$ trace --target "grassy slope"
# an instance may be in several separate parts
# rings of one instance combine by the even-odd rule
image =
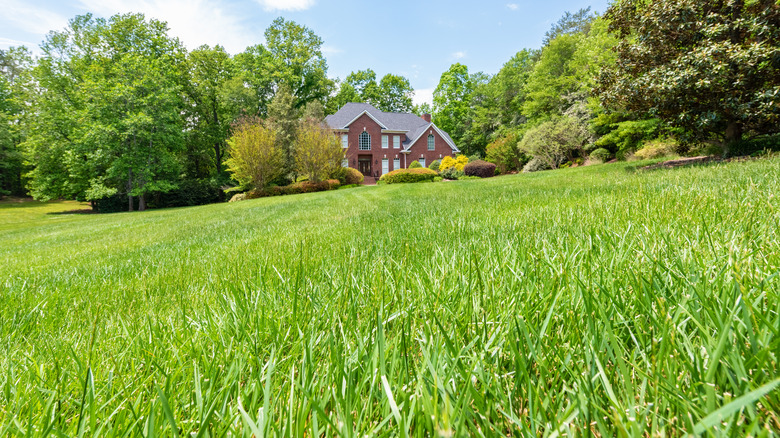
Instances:
[[[778,309],[780,159],[635,174],[627,163],[463,182],[374,187],[133,214],[93,215],[52,215],[57,204],[40,207],[0,205],[0,435],[60,431],[69,435],[173,434],[244,435],[263,432],[291,435],[437,434],[554,433],[665,433],[673,435],[706,430],[740,434],[778,428]]]

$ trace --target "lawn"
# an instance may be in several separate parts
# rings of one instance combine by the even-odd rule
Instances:
[[[680,436],[685,434],[774,435],[780,428],[779,356],[780,352],[780,244],[780,158],[666,170],[637,171],[633,162],[457,182],[377,186],[178,209],[99,215],[58,213],[85,207],[72,203],[0,203],[0,436],[589,436]]]

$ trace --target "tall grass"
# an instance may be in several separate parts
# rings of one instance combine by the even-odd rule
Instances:
[[[587,436],[776,435],[780,429],[779,302],[780,159],[638,173],[625,163],[463,182],[383,186],[133,214],[79,215],[30,214],[25,220],[0,226],[0,436],[530,436]],[[0,220],[16,217],[7,206],[0,206]]]

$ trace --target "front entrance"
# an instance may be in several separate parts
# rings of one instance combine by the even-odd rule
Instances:
[[[372,156],[358,156],[358,170],[365,176],[371,176],[371,166]]]

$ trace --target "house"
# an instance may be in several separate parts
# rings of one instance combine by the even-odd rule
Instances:
[[[406,168],[415,160],[425,167],[435,160],[454,155],[460,152],[450,136],[432,122],[429,113],[420,117],[410,113],[396,113],[384,112],[367,103],[347,103],[334,114],[326,117],[325,122],[336,133],[341,136],[342,146],[345,150],[344,166],[355,168],[365,175],[376,178],[395,169]]]

